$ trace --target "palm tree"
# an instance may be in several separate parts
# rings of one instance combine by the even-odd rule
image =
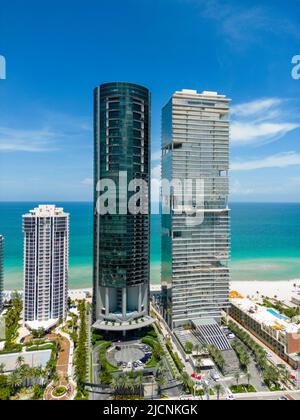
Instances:
[[[156,372],[157,376],[161,376],[165,374],[166,372],[166,368],[164,362],[161,360],[160,360],[157,365]]]
[[[199,344],[195,344],[194,349],[196,353],[197,356],[199,356],[201,349],[202,346]]]
[[[159,376],[158,378],[157,376],[155,380],[158,387],[158,393],[160,397],[161,395],[161,387],[166,386],[168,382],[166,376]]]
[[[202,365],[201,361],[202,363],[201,359],[198,358],[196,364],[196,370],[198,374],[199,372],[200,374]]]
[[[26,386],[30,383],[33,377],[33,371],[35,370],[29,367],[31,366],[23,364],[18,370],[17,368],[17,370],[22,379]]]
[[[123,388],[124,393],[125,395],[129,393],[134,391],[135,388],[134,381],[130,376],[131,375],[124,375]]]
[[[115,376],[112,380],[110,386],[114,393],[115,397],[119,396],[120,394],[120,384],[119,377]]]
[[[217,396],[217,400],[220,400],[220,396],[224,394],[224,392],[223,388],[221,384],[216,384],[218,385],[215,385],[214,389],[215,389]]]
[[[246,369],[247,370],[248,370],[250,363],[250,358],[248,354],[246,352],[241,359],[242,366],[243,365]]]
[[[252,376],[250,372],[248,370],[246,374],[247,379],[248,389],[250,386],[250,382],[252,378]]]
[[[235,379],[238,387],[239,384],[240,378],[240,373],[238,372],[236,372],[234,376]]]
[[[186,390],[190,391],[190,390],[193,386],[193,382],[187,372],[183,372],[180,377],[180,381],[181,381],[185,389]]]
[[[44,384],[44,379],[45,373],[44,369],[40,366],[39,367],[33,368],[33,378],[38,381],[39,384]]]
[[[25,360],[24,356],[20,356],[22,355],[18,356],[17,360],[16,361],[16,368],[20,368],[25,362]]]
[[[137,386],[139,390],[139,392],[140,398],[143,394],[143,373],[139,371],[137,375],[136,382]]]
[[[137,388],[137,386],[136,377],[130,378],[132,377],[128,377],[127,392],[129,394],[134,394]]]
[[[11,387],[15,390],[21,387],[23,383],[23,379],[19,372],[16,369],[8,378],[8,382]]]
[[[56,386],[59,382],[60,378],[57,372],[54,372],[52,376],[53,381]]]

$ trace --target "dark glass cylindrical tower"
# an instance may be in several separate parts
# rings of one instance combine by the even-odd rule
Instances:
[[[102,85],[94,90],[94,128],[95,132],[94,173],[94,301],[93,309],[94,328],[111,331],[125,331],[140,328],[152,322],[149,314],[150,220],[150,97],[148,89],[131,83],[116,82]],[[109,191],[111,202],[115,199],[115,211],[109,211],[106,215],[99,211],[99,201],[102,194],[109,190],[100,186],[100,182],[107,184],[106,180],[117,188]],[[144,211],[137,214],[130,212],[127,204],[137,192],[141,193],[142,200],[138,200],[137,204],[143,203]],[[134,180],[147,186],[133,190],[129,184]],[[124,196],[124,185],[127,190],[127,197]]]

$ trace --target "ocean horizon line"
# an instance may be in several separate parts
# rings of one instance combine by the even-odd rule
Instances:
[[[79,204],[77,203],[93,204],[93,200],[59,200],[50,199],[48,200],[0,200],[0,204],[7,203],[7,204],[14,203],[25,203],[23,204],[30,203],[55,203],[68,203]],[[298,201],[229,201],[229,204],[295,204],[299,205],[300,204],[300,200]],[[155,204],[159,204],[159,202],[152,202]]]

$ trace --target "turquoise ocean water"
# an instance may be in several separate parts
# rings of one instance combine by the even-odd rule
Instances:
[[[251,280],[262,281],[292,280],[300,277],[300,204],[267,204],[231,203],[232,256],[231,265],[232,280],[247,281]],[[52,203],[64,208],[70,215],[70,287],[75,288],[92,287],[92,234],[93,230],[92,221],[93,208],[91,203]],[[22,215],[39,203],[26,203],[0,203],[0,234],[5,235],[5,257],[4,261],[5,275],[5,289],[22,288],[23,243],[22,230]],[[160,219],[159,215],[152,215],[151,220],[151,283],[160,283]]]

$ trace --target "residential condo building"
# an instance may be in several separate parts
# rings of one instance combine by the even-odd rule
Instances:
[[[129,83],[105,83],[94,90],[95,122],[94,200],[94,296],[93,315],[95,328],[108,331],[122,331],[133,330],[150,324],[152,320],[149,316],[149,287],[150,265],[149,257],[150,225],[150,97],[149,90],[141,86]],[[132,180],[145,181],[147,187],[142,190],[142,198],[144,209],[140,214],[132,214],[128,208],[128,203],[135,193],[129,190],[128,197],[123,196]],[[116,211],[107,213],[99,211],[99,201],[103,192],[99,184],[108,180],[116,187]]]
[[[162,178],[170,181],[179,180],[186,194],[185,180],[193,180],[193,190],[187,192],[188,201],[184,203],[177,188],[171,188],[169,196],[163,194],[162,199],[163,203],[170,203],[171,212],[162,215],[162,274],[163,308],[164,315],[170,327],[174,328],[193,323],[196,327],[220,323],[222,309],[228,307],[230,276],[228,266],[230,250],[230,221],[228,204],[229,184],[228,180],[229,160],[229,99],[215,92],[198,93],[193,90],[182,90],[175,92],[162,111]],[[191,223],[191,212],[199,219],[198,223]],[[196,179],[199,183],[197,187]]]
[[[231,304],[229,313],[231,317],[267,346],[281,358],[291,365],[297,371],[300,367],[300,328],[298,324],[294,323],[288,318],[280,313],[275,309],[266,307],[260,302],[244,297],[232,292]]]
[[[69,230],[69,214],[65,213],[64,210],[53,205],[41,205],[23,216],[24,246],[24,321],[30,328],[35,329],[42,327],[47,329],[54,325],[58,320],[66,317],[67,309],[68,287]]]

